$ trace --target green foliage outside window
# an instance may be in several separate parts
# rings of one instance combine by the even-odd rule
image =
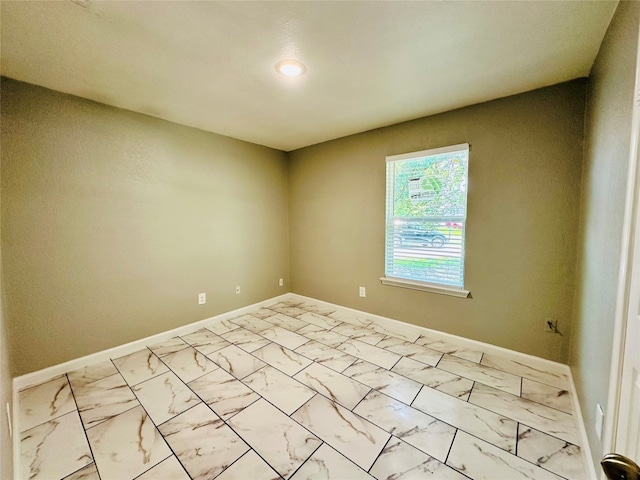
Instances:
[[[444,218],[455,217],[466,217],[466,172],[467,152],[465,151],[394,162],[395,175],[393,217],[440,217]],[[427,198],[418,200],[412,200],[410,194],[410,185],[411,181],[423,191]]]

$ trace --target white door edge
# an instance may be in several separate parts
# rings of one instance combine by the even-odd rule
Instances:
[[[617,423],[619,412],[625,339],[629,305],[629,293],[631,285],[631,269],[634,246],[634,234],[636,227],[636,212],[639,207],[638,202],[640,191],[639,164],[640,120],[640,31],[639,33],[636,64],[636,72],[631,130],[631,139],[623,224],[622,240],[617,292],[609,387],[605,420],[603,432],[603,454],[616,451]],[[607,480],[602,471],[599,478]],[[640,242],[640,238],[636,238],[635,242]]]

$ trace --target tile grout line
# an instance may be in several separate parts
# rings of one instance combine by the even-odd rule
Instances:
[[[200,395],[199,395],[185,382],[173,371],[169,365],[162,361],[162,357],[157,356],[153,351],[151,351],[149,347],[146,347],[151,353],[159,359],[168,369],[172,373],[181,381],[190,392],[197,397],[200,401],[199,403],[188,408],[181,412],[166,420],[160,424],[156,424],[154,420],[153,420],[135,392],[130,384],[123,378],[127,386],[130,390],[138,402],[138,404],[145,412],[145,413],[153,425],[156,431],[172,454],[167,457],[143,472],[139,475],[136,478],[154,468],[158,465],[172,456],[176,458],[180,464],[180,465],[191,479],[191,476],[177,454],[161,432],[159,428],[160,425],[163,425],[179,416],[196,407],[201,403],[207,406],[218,418],[220,420],[225,424],[226,424],[225,420],[220,417],[204,400]],[[137,407],[133,407],[110,418],[114,418],[118,416],[131,410]],[[154,378],[156,378],[162,374],[149,378],[139,383],[135,385],[141,384]],[[121,372],[120,372],[112,358],[112,362],[118,371],[118,373],[122,376]],[[188,344],[189,347],[193,348],[197,351],[195,348]],[[250,450],[251,448],[247,443],[247,447],[248,446]],[[205,355],[198,351],[199,354]],[[244,439],[241,440],[246,443]],[[239,438],[243,438],[240,435]],[[222,368],[218,366],[217,368]],[[111,420],[109,419],[104,421]],[[204,356],[207,358],[209,357]],[[163,373],[169,373],[165,372]],[[144,350],[139,350],[142,351]]]
[[[357,407],[357,405],[359,405],[364,399],[367,395],[369,395],[372,391],[374,391],[375,389],[370,389],[369,392],[365,395],[365,397],[362,397],[362,399],[356,404],[356,406],[354,406],[354,410]],[[395,364],[397,364],[404,356],[401,356],[396,363],[394,364],[395,367]],[[317,363],[314,359],[310,359],[313,363]],[[301,407],[304,406],[304,404],[300,407],[298,409],[296,409],[296,411],[294,411],[294,413],[299,410]],[[414,401],[417,396],[419,394],[420,390],[418,391],[418,393],[416,394],[416,397],[414,397]],[[520,377],[520,383],[522,385],[522,377]],[[379,457],[381,453],[378,456],[374,462],[375,465],[375,463]],[[330,346],[326,345],[325,346],[329,347],[329,348],[335,348]],[[391,371],[391,369],[385,369],[383,368],[384,370]],[[453,440],[451,446],[450,446],[450,450],[453,444]],[[301,466],[304,465],[304,463],[306,463],[306,461],[303,463],[303,464],[301,464]],[[343,371],[350,367],[346,367]],[[287,376],[289,376],[291,379],[292,377],[290,375],[287,375]],[[483,407],[480,407],[476,405],[476,407],[483,408]],[[456,429],[456,433],[457,433],[458,429]],[[472,380],[474,382],[474,385],[475,385],[475,381]],[[501,370],[497,369],[498,371],[501,371]],[[277,408],[277,407],[275,407],[275,405],[273,405],[274,407]],[[379,347],[379,348],[383,348],[383,347]],[[248,353],[252,353],[252,352],[248,352]],[[431,388],[431,387],[427,387],[427,388]],[[316,395],[320,393],[316,393]],[[381,452],[384,450],[384,447],[383,449]],[[452,396],[454,399],[455,397]],[[330,330],[327,330],[327,331],[330,331]],[[351,339],[352,337],[349,337]],[[306,342],[305,344],[309,342]],[[321,342],[318,342],[318,343],[321,343]],[[295,352],[295,353],[298,353],[298,352]],[[341,374],[340,372],[337,372]],[[454,374],[454,375],[457,375],[457,374]],[[350,377],[347,377],[347,378],[350,378]],[[320,395],[325,396],[321,394]],[[268,402],[268,403],[271,403],[271,402]],[[379,425],[378,428],[380,428]],[[325,443],[325,442],[322,442],[322,443]],[[506,452],[506,453],[509,453],[509,452]],[[447,457],[448,457],[448,454],[447,454]],[[334,326],[333,328],[335,328]],[[285,346],[284,348],[286,348]],[[304,355],[302,355],[304,357]],[[362,360],[361,358],[360,360]],[[353,365],[353,363],[351,365]],[[393,368],[393,366],[391,368]],[[489,368],[491,368],[490,366]],[[507,373],[506,371],[505,373]],[[411,403],[413,403],[413,401]],[[383,429],[383,431],[385,430]],[[374,465],[372,464],[372,466]],[[246,377],[243,377],[246,378]],[[461,377],[464,378],[464,377]],[[328,400],[331,401],[331,400]],[[492,412],[495,413],[495,412]],[[313,432],[310,432],[313,433]],[[317,447],[320,448],[320,447]],[[423,452],[426,453],[426,452]],[[517,457],[520,458],[520,457]],[[483,354],[484,355],[484,353]],[[358,358],[356,357],[356,358]],[[441,357],[441,358],[443,358]],[[356,360],[356,361],[358,361]],[[356,363],[354,362],[354,363]],[[474,362],[474,363],[476,363]],[[486,365],[485,366],[486,367]],[[305,370],[303,369],[303,370]],[[421,388],[422,389],[422,387]],[[473,389],[473,387],[472,388]],[[380,392],[380,393],[382,393]],[[307,402],[307,403],[309,403]],[[293,413],[292,414],[293,415]],[[314,435],[315,436],[315,434]],[[402,403],[402,402],[401,402]]]
[[[140,400],[136,393],[131,386],[124,377],[113,360],[112,358],[111,361],[118,372],[122,377],[125,383],[137,401],[138,405],[119,413],[99,424],[92,427],[92,428],[97,426],[130,411],[134,409],[138,406],[142,408],[150,422],[153,424],[154,428],[157,433],[162,439],[164,443],[172,454],[165,458],[161,460],[157,463],[146,470],[139,475],[137,475],[134,479],[147,472],[172,456],[175,456],[182,468],[186,471],[186,469],[176,454],[173,449],[166,440],[160,431],[154,420],[152,418],[149,413]],[[147,347],[151,354],[155,356],[155,354]],[[145,381],[155,378],[162,374],[150,378]],[[139,384],[144,383],[144,381],[138,383]],[[156,356],[159,360],[161,358]],[[190,407],[188,410],[194,407]],[[97,461],[96,466],[97,468]]]
[[[368,393],[356,404],[352,410],[351,408],[351,410],[353,414],[353,410],[363,401],[365,397],[371,393],[371,391],[380,391],[376,389],[369,387],[370,389]],[[484,407],[478,405],[472,404],[473,405],[478,408],[489,411],[490,412],[501,417],[505,417],[504,416]],[[405,358],[402,354],[399,359],[396,362],[391,368],[391,369],[387,369],[376,365],[378,367],[384,370],[391,372],[392,369],[402,358]],[[483,365],[483,367],[492,369],[493,370],[500,371],[498,372],[509,373],[507,372],[503,372],[502,370],[493,368],[494,367],[489,367],[485,365]],[[330,401],[334,401],[330,399],[323,394],[319,392],[316,391],[316,393],[321,395],[325,398],[326,398]],[[470,391],[470,393],[475,385],[476,381],[472,379],[467,379],[470,380],[473,382],[472,387]],[[365,362],[367,361],[357,357],[355,357],[359,359],[354,362],[355,363],[357,363],[357,361],[365,361]],[[414,398],[414,400],[416,399],[419,394],[422,388],[418,391],[418,392]],[[480,363],[473,362],[469,362],[472,363],[475,365],[480,365]],[[422,384],[423,386],[429,388],[433,388],[426,385]],[[466,401],[470,403],[469,401],[470,399],[470,394],[469,396]],[[459,376],[458,374],[455,374],[451,372],[447,372],[454,375]],[[311,359],[309,359],[313,361],[311,362],[317,363],[315,360]],[[482,355],[483,357],[484,353],[483,351],[481,357],[480,362],[482,359]],[[346,408],[345,406],[340,404],[341,403],[335,402],[344,407],[345,408]],[[522,383],[522,377],[520,377],[520,383]],[[450,395],[453,398],[457,398],[456,396]],[[440,359],[444,358],[444,354],[443,354]],[[407,406],[411,406],[409,407],[414,408],[416,407],[412,407],[411,404]],[[343,370],[343,373],[346,369],[350,367],[348,367]],[[351,377],[346,377],[351,379],[354,380]],[[377,347],[379,348],[383,348],[384,350],[384,347]],[[437,419],[437,420],[442,422],[440,419]],[[352,339],[352,337],[349,337],[349,339]],[[432,367],[435,368],[437,368],[437,366]],[[355,380],[356,382],[361,383],[356,380]],[[368,387],[366,384],[362,384],[364,385]],[[377,424],[378,428],[381,428]],[[329,346],[328,346],[330,348],[334,348]],[[287,314],[282,314],[282,313],[280,314],[285,315]],[[326,331],[330,331],[332,330],[328,330]],[[383,337],[383,339],[381,341],[385,339]],[[462,377],[460,378],[464,378],[466,377]],[[508,393],[510,392],[506,392],[504,393]],[[506,417],[504,418],[508,418],[510,417]],[[455,427],[451,426],[454,428],[457,428]],[[518,375],[513,375],[515,376],[517,376]],[[406,358],[410,358],[408,357],[406,357]],[[413,402],[414,401],[410,402],[413,403]],[[349,410],[348,407],[347,410]],[[447,422],[443,422],[444,423],[446,423]],[[385,430],[383,429],[382,429],[383,431]],[[395,338],[397,337],[392,337]],[[305,344],[301,345],[302,346]],[[287,347],[282,347],[285,348]],[[396,352],[391,352],[394,353]],[[461,359],[464,360],[466,359]],[[371,362],[366,362],[369,363]],[[419,362],[422,363],[424,362]],[[427,365],[429,364],[424,364]],[[400,375],[402,376],[401,373]],[[404,377],[407,378],[409,377]],[[483,382],[478,382],[481,383]],[[382,393],[384,392],[379,392]],[[393,399],[396,400],[398,399]],[[405,402],[400,402],[403,403]],[[420,411],[422,410],[417,410]],[[424,413],[426,412],[421,412]],[[437,417],[432,417],[435,418]],[[279,311],[278,313],[280,313]],[[301,328],[303,328],[302,326]],[[334,326],[333,328],[335,328]],[[400,340],[402,340],[401,338]],[[318,343],[320,343],[319,341]],[[409,343],[408,341],[407,343]],[[458,358],[457,356],[456,358]],[[306,366],[305,368],[307,368]],[[303,368],[302,370],[304,370]],[[283,371],[282,373],[284,373]],[[512,375],[514,374],[510,374]],[[409,380],[411,380],[410,378]],[[490,386],[489,384],[488,386]],[[391,398],[393,398],[392,396]],[[466,433],[468,433],[467,431]],[[544,431],[543,433],[545,433]],[[509,453],[508,451],[507,453]],[[439,364],[439,361],[438,362]]]
[[[323,394],[312,389],[313,393],[312,397],[298,407],[289,415],[284,412],[276,405],[264,397],[258,392],[242,381],[251,375],[264,369],[267,365],[271,367],[288,378],[308,387],[295,378],[295,376],[313,364],[327,368],[333,373],[347,379],[362,385],[368,388],[367,393],[359,399],[352,409],[348,409],[339,403],[335,402],[343,408],[360,418],[364,421],[373,425],[390,435],[381,451],[379,452],[368,471],[370,471],[379,460],[392,438],[396,438],[404,442],[401,437],[395,437],[391,432],[387,432],[384,428],[380,427],[377,423],[366,419],[355,413],[354,410],[365,401],[366,398],[374,392],[388,397],[421,413],[437,420],[449,426],[449,424],[423,411],[412,406],[424,388],[429,388],[435,391],[446,394],[452,398],[456,398],[482,410],[490,412],[499,417],[508,418],[516,423],[516,441],[514,449],[514,453],[509,452],[489,442],[488,443],[494,447],[499,449],[504,452],[530,464],[550,472],[556,475],[560,475],[525,459],[519,456],[518,453],[520,447],[519,440],[520,426],[526,427],[526,425],[511,418],[498,413],[488,408],[470,402],[471,396],[477,385],[482,385],[490,388],[497,388],[490,385],[486,384],[440,368],[438,366],[446,353],[440,352],[442,354],[434,366],[420,360],[416,360],[409,356],[402,355],[387,349],[388,348],[377,346],[387,338],[399,339],[397,340],[429,349],[426,345],[418,345],[416,342],[421,338],[420,334],[412,343],[403,338],[396,337],[392,335],[384,335],[382,339],[378,340],[374,345],[367,342],[363,342],[354,336],[346,335],[347,339],[335,346],[328,345],[324,343],[308,337],[304,334],[296,334],[304,337],[306,341],[295,349],[291,349],[285,346],[264,337],[259,333],[248,330],[252,333],[270,342],[272,342],[249,352],[237,346],[235,342],[230,342],[221,335],[228,333],[239,328],[245,328],[241,325],[238,325],[233,322],[233,319],[229,319],[230,322],[238,327],[218,335],[206,326],[201,327],[214,335],[229,343],[219,348],[208,354],[205,354],[191,344],[187,342],[185,346],[176,351],[170,352],[162,356],[155,353],[149,346],[145,346],[141,351],[147,350],[155,357],[167,368],[167,372],[159,373],[143,380],[133,385],[126,379],[114,361],[114,359],[110,359],[116,370],[116,374],[120,375],[124,383],[132,393],[138,404],[124,411],[110,417],[94,425],[89,428],[94,428],[101,425],[105,422],[117,417],[134,409],[138,406],[142,407],[145,414],[149,419],[158,433],[167,445],[172,454],[161,460],[156,464],[151,467],[137,476],[143,475],[163,462],[172,456],[174,456],[179,459],[176,454],[166,441],[163,436],[159,431],[158,427],[150,416],[147,410],[141,402],[139,397],[133,389],[135,387],[144,384],[150,380],[156,379],[160,376],[170,372],[177,377],[180,382],[197,398],[222,421],[222,423],[232,430],[247,445],[249,449],[232,462],[223,470],[218,474],[221,474],[241,458],[242,458],[252,449],[267,465],[272,466],[261,457],[254,448],[246,442],[243,437],[238,434],[227,422],[248,408],[252,406],[261,399],[286,416],[291,419],[294,423],[310,433],[313,437],[318,438],[320,444],[288,477],[292,476],[306,464],[313,455],[325,444],[334,451],[351,462],[359,468],[362,468],[340,452],[335,449],[303,425],[299,423],[291,417],[307,404],[313,400],[318,395],[333,403],[334,401],[327,397]],[[221,369],[225,371],[244,386],[256,394],[258,398],[253,402],[236,411],[229,417],[226,420],[221,418],[212,408],[209,404],[208,404],[190,387],[188,383],[183,380],[165,361],[163,357],[174,354],[187,349],[189,347],[205,357],[209,361],[216,365],[216,369],[201,375],[190,381],[195,381],[216,370]],[[343,345],[348,341],[354,341],[356,340],[363,343],[400,356],[395,363],[388,368],[375,364],[376,370],[380,370],[380,374],[391,373],[406,379],[417,383],[421,386],[408,404],[386,394],[378,389],[371,387],[343,373],[358,362],[363,362],[372,363],[367,360],[356,356],[351,355],[336,348]],[[392,371],[403,358],[411,359],[430,368],[435,368],[460,378],[468,380],[472,382],[469,390],[469,394],[465,400],[460,397],[455,396],[446,392],[440,391],[436,388],[426,385],[421,382],[417,382],[411,378],[401,373]],[[209,356],[230,345],[232,345],[239,349],[244,353],[260,361],[266,363],[256,370],[240,378],[228,372],[209,357]],[[292,375],[282,371],[277,367],[257,357],[254,353],[259,350],[261,350],[272,344],[277,345],[282,349],[292,352],[310,361],[311,363],[297,371]],[[295,350],[313,341],[327,348],[345,355],[356,358],[351,363],[340,371],[338,371],[324,365],[315,359],[307,357],[303,354]],[[522,375],[514,374],[508,371],[499,368],[481,364],[485,357],[485,352],[481,352],[480,360],[477,362],[471,362],[474,369],[479,366],[514,376],[519,378],[519,391],[517,395],[503,390],[497,387],[498,391],[534,403],[543,407],[558,411],[570,416],[573,420],[574,415],[540,402],[523,397],[524,383],[524,379],[536,383],[559,390],[563,390],[555,386],[549,385],[536,379],[529,378]],[[80,419],[81,425],[90,450],[93,462],[99,475],[98,469],[88,437],[88,430],[90,429],[85,428],[75,396],[68,374],[69,372],[63,374],[68,384],[72,394],[77,414]],[[440,462],[451,468],[453,468],[446,464],[448,460],[459,431],[461,430],[472,437],[482,441],[486,441],[479,437],[457,427],[450,425],[455,430],[454,435],[445,458],[444,462]],[[327,314],[322,314],[307,310],[306,313],[312,313],[315,315],[326,317],[341,322],[328,329],[323,329],[324,331],[344,335],[334,331],[335,329],[349,323],[339,320],[333,319],[330,315],[338,311]],[[252,317],[261,320],[262,320],[274,326],[290,332],[295,333],[299,330],[306,327],[304,325],[294,330],[269,322],[266,316],[264,320],[257,317]],[[542,434],[554,438],[571,445],[575,445],[578,449],[580,447],[548,433],[544,430],[540,430],[536,428],[527,426],[527,428],[538,431]],[[371,322],[365,326],[359,326],[348,324],[356,330],[370,330],[374,333],[383,333],[366,328],[375,322]],[[199,403],[164,421],[161,425],[172,420],[195,407],[199,405]],[[432,458],[428,453],[410,444],[407,444]],[[272,310],[276,312],[274,315],[279,314],[289,318],[288,314]],[[123,358],[138,352],[134,352],[117,358]],[[305,322],[304,320],[291,316],[290,318]],[[468,359],[462,358],[452,355],[458,359],[469,361]],[[304,302],[295,304],[298,307],[304,304]],[[298,317],[305,315],[305,313],[299,313]],[[251,311],[245,315],[252,316]],[[78,471],[89,466],[86,465],[78,470]],[[24,390],[37,386],[33,385]],[[184,465],[180,462],[181,467],[184,469]],[[180,335],[176,336],[184,341]],[[45,383],[52,380],[48,380],[40,383]],[[269,310],[268,306],[262,308]],[[310,323],[306,322],[309,325],[315,325]],[[305,309],[300,307],[301,311]],[[582,468],[584,466],[581,461]],[[105,378],[112,376],[108,375]],[[436,351],[438,350],[430,349]]]
[[[385,450],[387,446],[393,438],[395,438],[393,434],[390,434],[389,438],[387,440],[382,448],[378,453],[375,458],[368,470],[365,471],[370,474],[373,478],[373,475],[370,473],[373,468]]]
[[[88,437],[87,430],[85,427],[84,423],[80,414],[80,408],[76,400],[75,393],[73,390],[68,374],[64,374],[69,386],[73,399],[80,422],[81,427],[84,435],[87,442],[93,463],[95,465],[96,469],[99,479],[101,479],[101,477],[92,447]],[[87,467],[86,466],[81,468]]]

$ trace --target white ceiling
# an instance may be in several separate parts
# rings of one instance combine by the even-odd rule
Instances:
[[[542,87],[588,75],[618,1],[386,1],[308,2],[128,1],[65,0],[61,1],[1,2],[1,71],[2,75],[119,107],[287,151],[347,135]],[[278,60],[291,57],[306,63],[307,75],[293,80],[280,77],[273,68]]]

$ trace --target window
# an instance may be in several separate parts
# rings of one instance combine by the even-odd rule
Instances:
[[[462,144],[453,146],[387,157],[386,230],[385,277],[380,279],[384,284],[393,285],[466,297],[470,293],[464,290],[464,268],[469,144]]]

